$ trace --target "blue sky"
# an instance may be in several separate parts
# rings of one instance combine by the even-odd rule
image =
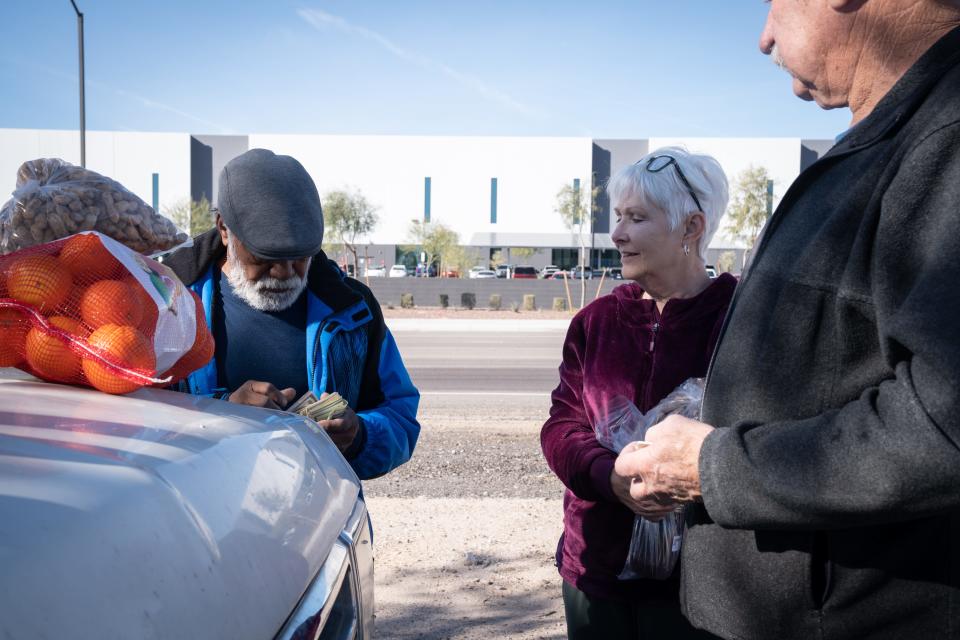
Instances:
[[[848,125],[848,111],[825,112],[792,96],[789,78],[758,52],[757,42],[768,6],[759,0],[520,1],[444,2],[429,0],[355,1],[77,0],[86,20],[87,127],[91,129],[231,133],[281,133],[582,136],[622,138],[662,136],[771,136],[832,137]],[[76,22],[69,0],[3,0],[0,12],[5,29],[0,42],[0,128],[77,128],[78,124]]]

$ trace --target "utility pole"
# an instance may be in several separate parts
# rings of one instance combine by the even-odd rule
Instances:
[[[84,26],[83,13],[80,12],[74,0],[70,1],[77,15],[78,37],[79,71],[79,93],[80,115],[80,166],[85,168],[85,97],[84,93],[85,89],[84,68]]]

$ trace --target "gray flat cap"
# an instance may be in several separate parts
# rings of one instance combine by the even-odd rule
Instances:
[[[277,155],[266,149],[252,149],[233,159],[226,165],[220,174],[218,196],[218,208],[225,224],[252,254],[264,260],[288,260],[312,256],[320,251],[323,239],[324,224],[320,200],[315,183],[300,163],[290,156]]]

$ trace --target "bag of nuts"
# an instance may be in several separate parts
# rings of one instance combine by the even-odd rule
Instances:
[[[82,231],[99,231],[139,253],[148,255],[168,251],[189,241],[189,237],[134,194],[115,181],[97,173],[55,158],[26,161],[19,169],[13,197],[0,210],[0,254],[60,239]]]

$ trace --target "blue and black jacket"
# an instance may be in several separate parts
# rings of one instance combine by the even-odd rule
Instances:
[[[384,321],[380,307],[369,288],[346,275],[320,251],[313,259],[308,275],[308,293],[306,343],[308,387],[319,397],[322,392],[338,392],[356,412],[361,421],[360,433],[345,455],[360,479],[369,479],[383,475],[410,459],[421,429],[416,417],[420,394],[410,380],[395,342]],[[202,298],[208,324],[212,321],[214,282],[226,253],[217,229],[194,238],[194,246],[182,248],[163,261]],[[195,395],[213,395],[222,390],[217,381],[217,362],[212,361],[189,376],[186,390]]]

